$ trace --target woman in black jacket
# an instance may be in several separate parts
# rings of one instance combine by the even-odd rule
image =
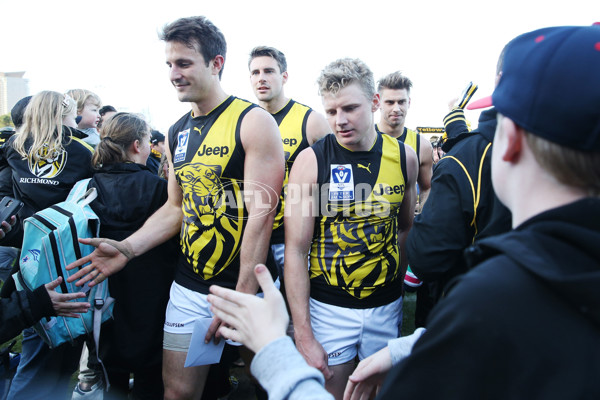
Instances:
[[[165,311],[169,296],[169,291],[174,275],[177,253],[177,241],[174,239],[132,260],[119,272],[108,278],[110,294],[115,298],[114,320],[103,325],[99,351],[108,373],[111,387],[107,398],[127,398],[130,372],[134,374],[133,398],[163,399],[162,374],[162,340]],[[150,128],[142,118],[130,113],[117,113],[103,126],[102,137],[93,158],[93,164],[97,170],[89,185],[97,189],[98,198],[90,204],[101,220],[100,236],[119,241],[127,237],[143,225],[147,218],[167,201],[167,182],[151,172],[145,165],[150,151]]]

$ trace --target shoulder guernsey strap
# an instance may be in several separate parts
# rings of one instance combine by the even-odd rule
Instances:
[[[480,161],[479,165],[477,181],[477,188],[476,190],[472,179],[466,168],[463,163],[453,156],[446,156],[442,158],[445,159],[447,158],[452,159],[458,163],[461,167],[465,173],[469,181],[472,190],[474,207],[473,214],[473,219],[470,224],[470,225],[475,227],[475,232],[473,238],[473,242],[478,233],[478,230],[476,222],[477,214],[477,209],[479,204],[481,191],[481,179],[484,160],[487,153],[492,143],[490,142],[485,148]]]
[[[416,133],[416,150],[417,158],[419,166],[420,167],[420,150],[421,144],[420,146],[421,141],[421,137],[419,133]]]
[[[401,163],[401,169],[405,184],[407,181],[407,172],[406,155],[404,143],[397,141],[399,147]]]

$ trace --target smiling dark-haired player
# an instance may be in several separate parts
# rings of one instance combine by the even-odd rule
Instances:
[[[221,321],[213,317],[206,299],[210,285],[217,284],[255,295],[259,287],[253,274],[253,266],[266,260],[276,207],[284,175],[284,155],[277,125],[271,115],[256,105],[224,93],[220,81],[225,61],[226,43],[222,32],[205,17],[191,17],[180,19],[166,26],[160,36],[166,45],[165,53],[171,81],[181,102],[189,102],[192,109],[171,127],[166,142],[166,151],[169,162],[168,201],[137,232],[121,242],[108,242],[102,239],[88,241],[98,247],[95,252],[72,266],[91,261],[76,277],[88,274],[81,282],[92,279],[96,282],[121,269],[129,259],[180,233],[181,253],[178,258],[175,280],[172,286],[165,321],[163,372],[166,399],[197,399],[202,395],[209,365],[184,368],[195,321],[202,318],[212,322],[203,341],[211,341]]]

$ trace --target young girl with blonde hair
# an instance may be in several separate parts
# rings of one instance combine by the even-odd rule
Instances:
[[[13,192],[15,198],[23,202],[24,206],[18,215],[18,220],[0,244],[21,247],[22,241],[22,221],[34,213],[66,199],[73,185],[81,179],[90,178],[93,174],[91,161],[93,149],[81,140],[84,135],[75,128],[76,104],[70,96],[52,91],[44,91],[33,96],[24,113],[23,124],[2,149],[0,156],[0,163],[12,170],[12,180],[0,182],[5,188]],[[82,345],[73,346],[67,343],[51,350],[32,329],[28,328],[23,331],[21,361],[11,384],[7,399],[40,399],[64,397],[70,383],[70,377],[76,370]],[[3,285],[2,296],[10,295],[14,289],[12,278]]]

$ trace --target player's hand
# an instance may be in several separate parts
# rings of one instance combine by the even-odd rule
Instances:
[[[113,240],[101,238],[92,238],[84,239],[80,238],[79,242],[85,244],[91,245],[97,248],[92,253],[68,265],[66,268],[68,270],[88,264],[79,271],[68,278],[67,281],[72,282],[78,279],[75,286],[82,286],[89,281],[89,286],[93,286],[102,282],[109,276],[121,270],[134,255],[133,251],[126,240],[119,242]]]
[[[297,335],[295,337],[296,347],[309,365],[316,368],[321,371],[327,381],[333,377],[333,372],[328,367],[328,355],[325,351],[322,346],[314,337],[310,338],[302,338]]]
[[[254,268],[254,273],[264,294],[264,298],[216,286],[210,286],[210,294],[207,299],[212,305],[211,309],[217,318],[221,319],[224,324],[219,327],[218,331],[223,337],[243,344],[255,353],[272,341],[285,335],[289,320],[282,295],[275,286],[268,270],[263,264],[259,264]]]
[[[219,328],[223,325],[223,321],[215,315],[211,323],[205,336],[205,343],[209,343],[211,339],[215,338],[214,339],[214,344],[218,344],[222,335],[219,331]]]
[[[347,383],[344,394],[344,400],[357,400],[374,398],[381,386],[388,372],[392,367],[392,362],[389,348],[385,347],[376,353],[361,361],[350,377]]]
[[[456,103],[457,103],[459,99],[458,97],[455,97],[450,100],[449,100],[447,104],[449,112],[456,108]]]
[[[82,313],[86,313],[90,307],[90,304],[86,302],[73,302],[72,300],[80,298],[85,298],[86,294],[82,292],[61,294],[55,291],[55,288],[59,286],[62,282],[63,277],[58,277],[58,278],[46,284],[45,287],[48,292],[50,298],[56,315],[66,317],[78,317]]]
[[[12,216],[11,216],[9,221],[3,221],[0,225],[0,239],[3,239],[6,235],[8,233],[12,230],[12,228],[16,223],[16,216],[14,215]]]

